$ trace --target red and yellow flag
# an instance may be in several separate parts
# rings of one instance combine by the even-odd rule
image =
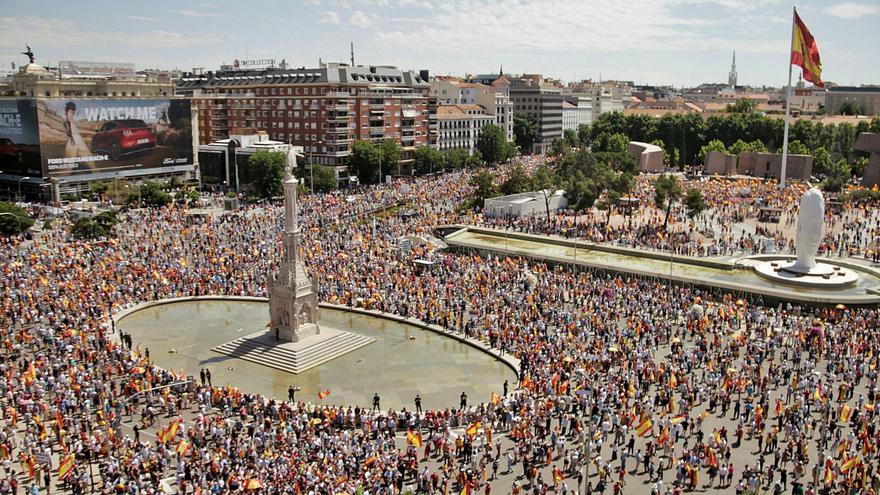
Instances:
[[[187,440],[183,439],[182,438],[177,447],[176,452],[179,455],[185,455],[189,452],[190,448],[190,444]]]
[[[842,404],[839,413],[839,421],[844,423],[849,422],[852,412],[852,408],[846,404]]]
[[[318,392],[317,396],[319,400],[324,398],[330,395],[330,393],[329,389],[324,389],[326,390],[320,391]]]
[[[842,463],[840,469],[841,473],[845,473],[849,471],[858,465],[860,459],[856,454]]]
[[[420,433],[415,433],[411,430],[408,430],[406,437],[408,442],[416,448],[420,448],[422,445],[422,439]]]
[[[803,78],[819,87],[824,87],[821,77],[822,68],[817,44],[814,38],[795,10],[794,15],[792,38],[791,64],[801,67],[803,72]]]
[[[466,434],[472,438],[477,435],[481,427],[482,426],[480,422],[476,422],[466,429]]]
[[[61,461],[59,465],[57,473],[59,480],[63,480],[67,478],[72,472],[74,465],[74,454],[67,454]]]
[[[708,448],[707,465],[711,467],[717,468],[719,467],[719,463],[716,456],[711,448]]]
[[[636,434],[640,437],[646,436],[650,431],[651,433],[653,425],[650,418],[648,418],[639,425],[636,429]]]
[[[471,482],[465,481],[462,489],[460,493],[460,495],[471,495],[472,493],[470,483]]]

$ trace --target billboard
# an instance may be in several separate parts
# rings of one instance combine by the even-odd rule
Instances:
[[[40,143],[35,100],[12,100],[0,100],[0,171],[7,174],[41,176]]]
[[[37,105],[43,177],[63,177],[100,172],[115,172],[193,164],[192,129],[190,102],[186,100],[154,99],[39,99]]]

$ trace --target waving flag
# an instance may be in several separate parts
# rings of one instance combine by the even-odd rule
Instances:
[[[803,72],[803,78],[819,87],[824,87],[821,77],[822,68],[817,44],[812,35],[795,10],[794,15],[792,38],[791,64],[801,67]]]

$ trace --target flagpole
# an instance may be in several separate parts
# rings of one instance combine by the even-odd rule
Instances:
[[[791,56],[794,46],[794,36],[796,8],[793,7],[791,38],[789,54],[788,80],[786,88],[785,113],[783,144],[779,188],[786,188],[786,171],[788,151],[788,142],[790,119],[790,100],[791,92],[792,70]]]

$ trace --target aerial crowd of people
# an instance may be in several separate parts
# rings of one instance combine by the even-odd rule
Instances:
[[[664,214],[652,204],[650,178],[640,178],[634,195],[643,205],[632,214],[591,211],[501,220],[457,209],[471,193],[466,171],[347,191],[301,196],[300,220],[306,235],[302,255],[318,285],[319,300],[381,311],[437,324],[518,358],[519,380],[489,397],[391,410],[302,398],[267,397],[205,379],[184,380],[204,370],[172,370],[156,367],[147,351],[116,331],[111,315],[136,303],[172,297],[210,295],[265,296],[280,256],[281,204],[257,204],[232,212],[202,213],[185,206],[123,210],[114,238],[86,243],[72,238],[66,220],[58,219],[35,240],[0,239],[0,319],[2,326],[0,453],[0,493],[120,493],[375,495],[482,493],[674,493],[704,489],[743,493],[879,493],[880,477],[877,365],[880,358],[880,311],[876,308],[808,308],[790,304],[770,305],[682,286],[549,265],[538,260],[433,249],[434,226],[449,224],[474,224],[705,256],[756,252],[760,227],[782,252],[791,249],[800,186],[781,191],[763,181],[694,180],[687,185],[703,189],[709,209],[693,221],[679,210],[661,243],[657,241]],[[844,205],[828,212],[827,254],[866,256],[880,223],[875,205]],[[785,211],[778,225],[764,226],[755,218],[763,205]],[[398,248],[404,235],[426,239],[405,252]]]

